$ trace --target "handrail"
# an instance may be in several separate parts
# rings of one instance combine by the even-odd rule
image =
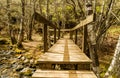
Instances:
[[[39,22],[42,23],[47,24],[47,25],[52,27],[53,28],[59,29],[58,28],[57,26],[56,26],[50,21],[38,13],[36,12],[32,15],[34,15],[34,19]]]
[[[79,24],[71,29],[71,31],[75,30],[84,26],[92,22],[93,20],[93,14],[92,14],[88,16],[87,17],[87,18],[79,23]]]

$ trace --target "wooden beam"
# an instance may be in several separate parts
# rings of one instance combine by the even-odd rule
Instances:
[[[60,30],[61,30],[59,25],[58,32],[58,39],[60,39]]]
[[[36,12],[32,15],[34,15],[34,19],[40,23],[47,24],[47,26],[51,26],[53,28],[59,28],[56,26],[50,21],[38,13]]]
[[[44,52],[47,52],[48,48],[47,39],[47,24],[44,24]]]
[[[75,44],[77,44],[77,36],[78,30],[75,30]]]
[[[73,31],[70,31],[70,39],[73,40]]]
[[[93,14],[92,14],[88,16],[87,17],[87,18],[79,23],[78,25],[71,29],[72,31],[82,27],[92,22],[93,20]]]
[[[54,45],[56,42],[56,28],[54,28]]]
[[[82,52],[83,52],[88,55],[86,50],[87,46],[87,26],[83,26],[83,35],[82,48]]]

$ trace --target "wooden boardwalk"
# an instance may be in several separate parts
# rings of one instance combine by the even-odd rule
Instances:
[[[59,40],[48,50],[49,51],[42,55],[41,54],[39,61],[38,59],[39,66],[40,64],[40,69],[37,69],[35,73],[31,76],[34,78],[97,78],[95,74],[91,71],[90,70],[90,65],[92,62],[80,49],[73,41],[67,38],[64,38]],[[55,65],[60,65],[60,68],[62,64],[63,66],[65,63],[66,67],[68,65],[70,65],[74,67],[69,67],[69,69],[67,70],[55,70]],[[54,64],[54,68],[53,66]]]

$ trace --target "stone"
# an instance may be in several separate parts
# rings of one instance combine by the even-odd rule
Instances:
[[[6,69],[2,71],[3,74],[7,74],[7,71],[9,70]]]
[[[19,74],[15,73],[13,75],[14,78],[20,78]]]
[[[7,54],[8,55],[14,54],[14,52],[12,51],[8,51]]]
[[[31,76],[32,74],[32,68],[31,70],[28,66],[27,68],[24,68],[24,69],[20,71],[20,73],[26,76]]]
[[[21,60],[25,60],[25,59],[24,55],[22,58],[21,56]]]
[[[31,59],[30,62],[30,64],[33,64],[34,63],[34,59]]]
[[[18,65],[16,69],[16,71],[19,71],[23,69],[24,68],[23,65]]]
[[[18,60],[15,58],[13,59],[11,59],[11,64],[15,64]]]
[[[27,63],[29,63],[29,61],[30,60],[26,59],[24,61],[25,65]]]
[[[20,55],[16,58],[20,59],[22,56],[23,55]],[[24,59],[24,58],[23,57],[23,59]]]

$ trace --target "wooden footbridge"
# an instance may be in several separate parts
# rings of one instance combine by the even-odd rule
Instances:
[[[67,38],[62,38],[56,42],[57,43],[53,45],[45,54],[41,55],[38,61],[39,65],[39,68],[41,69],[37,69],[33,75],[31,76],[34,78],[97,78],[96,76],[91,70],[90,66],[92,62],[79,48],[73,41]]]
[[[57,36],[60,36],[60,31],[66,31],[73,32],[75,29],[76,33],[75,42],[68,37],[70,36],[66,36],[63,38],[58,37],[58,41],[56,43],[56,31],[57,27],[55,27],[54,26],[52,23],[48,23],[48,25],[52,25],[52,27],[54,27],[54,41],[55,44],[49,49],[47,51],[47,25],[45,24],[44,26],[44,49],[45,53],[41,55],[40,56],[39,60],[38,61],[38,65],[39,67],[32,76],[32,78],[97,78],[93,71],[91,70],[91,66],[92,60],[87,57],[84,53],[83,51],[85,50],[82,50],[75,44],[77,39],[77,29],[84,26],[85,25],[93,21],[93,15],[88,16],[84,21],[83,21],[75,27],[71,29],[64,29],[62,30],[58,29],[58,33],[59,35]],[[35,13],[35,19],[40,22],[42,22],[38,19],[42,17],[37,13],[36,15]],[[46,22],[46,20],[43,20],[45,21],[41,21],[45,23]],[[71,34],[70,35],[71,37]]]

